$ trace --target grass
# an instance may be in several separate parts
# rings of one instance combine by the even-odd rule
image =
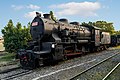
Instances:
[[[120,49],[120,45],[115,47],[116,49]]]
[[[6,53],[5,55],[0,57],[0,62],[7,61],[11,61],[15,58],[15,54],[11,53]]]
[[[115,49],[120,49],[120,45],[117,46],[111,48]]]
[[[6,63],[12,62],[15,58],[16,54],[12,53],[2,52],[0,52],[0,54],[2,54],[0,57],[0,65]],[[3,45],[3,40],[0,40],[0,51],[4,51],[5,49]]]

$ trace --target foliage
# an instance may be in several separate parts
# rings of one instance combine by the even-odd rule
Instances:
[[[56,17],[54,15],[53,11],[50,11],[50,13],[52,20],[56,21]]]
[[[4,56],[0,57],[0,62],[7,61],[13,61],[11,60],[15,58],[15,54],[11,53],[13,54],[6,53]]]
[[[104,21],[97,21],[95,22],[89,22],[87,23],[83,22],[82,25],[91,25],[101,28],[102,31],[106,31],[111,33],[112,34],[116,33],[115,32],[114,28],[113,23],[111,23]]]
[[[120,35],[120,29],[119,31],[115,31],[116,34],[119,35]]]
[[[8,25],[3,28],[5,29],[2,29],[2,33],[4,38],[4,43],[5,51],[9,52],[12,53],[10,52],[15,52],[19,49],[24,48],[26,48],[27,44],[27,40],[28,42],[31,38],[29,30],[30,32],[30,23],[28,23],[28,28],[25,27],[27,26],[24,26],[22,27],[21,23],[18,22],[15,28],[15,25],[14,27],[12,20],[9,20],[8,24],[6,24]]]

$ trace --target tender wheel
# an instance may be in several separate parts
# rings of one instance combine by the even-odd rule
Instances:
[[[96,51],[99,52],[100,51],[100,47],[97,47]]]
[[[64,48],[63,51],[63,59],[61,60],[67,60],[69,58],[64,54],[67,54]]]
[[[107,46],[105,44],[104,49],[105,50],[107,50]]]
[[[67,60],[68,58],[65,54],[63,60]]]

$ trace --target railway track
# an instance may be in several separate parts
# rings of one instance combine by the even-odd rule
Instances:
[[[0,70],[0,74],[2,74],[10,72],[21,68],[19,65],[18,67],[16,67],[9,69],[1,71]]]
[[[71,80],[87,80],[88,78],[89,76],[88,75],[89,72],[95,73],[90,75],[94,75],[91,77],[93,77],[96,72],[94,71],[96,71],[95,68],[97,67],[99,70],[99,66],[102,65],[102,64],[107,62],[108,61],[109,61],[114,58],[118,56],[120,57],[120,54],[117,53],[103,60],[88,68],[82,71],[82,72],[75,76],[70,79]],[[120,65],[120,60],[119,63],[115,65],[115,66],[112,70],[111,68],[111,72],[110,70],[107,75],[103,76],[102,79],[99,79],[100,80],[106,80],[111,73]],[[94,79],[92,78],[92,79],[89,78],[89,80],[92,80]],[[85,79],[82,79],[83,76]],[[96,79],[93,80],[96,80],[98,79]]]
[[[109,73],[101,80],[108,80],[106,79],[110,80],[108,79],[111,74],[117,69],[120,64],[120,61]]]
[[[0,74],[5,75],[5,77],[0,77],[0,80],[9,80],[19,77],[29,74],[33,72],[32,70],[24,70],[20,68],[22,67],[18,67],[11,69],[0,72]],[[8,74],[10,75],[7,75]]]
[[[83,56],[83,59],[81,56],[80,60],[76,58],[75,60],[67,61],[66,61],[64,65],[64,63],[54,66],[43,67],[36,70],[24,70],[20,68],[19,70],[19,68],[14,70],[8,71],[4,71],[4,72],[0,74],[0,80],[14,80],[12,79],[19,80],[38,80],[36,79],[41,80],[57,80],[55,79],[59,80],[57,79],[62,80],[68,80],[72,77],[76,77],[77,76],[74,76],[80,72],[83,72],[84,69],[84,71],[88,68],[94,64],[98,62],[99,62],[104,59],[105,61],[105,57],[107,59],[106,57],[110,58],[108,60],[118,55],[119,54],[115,54],[120,52],[120,51],[116,51],[118,50],[114,51],[106,51],[100,54],[95,54],[98,56],[94,57],[96,56],[91,56],[92,54],[85,58]],[[82,61],[83,60],[85,61],[80,62],[82,58]],[[81,79],[79,80],[83,80],[85,79]],[[94,80],[96,79],[92,79],[90,80]],[[88,72],[90,70],[89,68]],[[103,56],[104,54],[104,58]],[[73,75],[71,75],[72,73]],[[97,80],[99,80],[98,78]],[[71,62],[72,61],[74,62]],[[77,73],[76,72],[77,70]],[[76,74],[73,74],[74,73]],[[105,78],[105,75],[104,76]]]
[[[76,62],[76,64],[76,65],[71,66],[57,70],[49,73],[47,73],[43,75],[42,74],[37,77],[36,77],[31,80],[69,80],[76,75],[80,73],[78,72],[81,72],[85,70],[95,64],[101,61],[100,60],[100,57],[97,58],[99,59],[95,58],[94,58],[90,60],[84,61],[84,63],[77,64]],[[105,59],[104,60],[108,58],[111,58],[117,55],[116,53],[119,53],[119,51],[113,51],[115,52],[112,51],[108,52],[105,53],[108,53],[108,56],[107,54],[106,56],[105,54],[103,59],[101,59],[102,60]],[[83,80],[90,80],[90,79],[80,79]],[[91,80],[95,80],[96,79],[92,79]],[[111,54],[113,55],[110,55],[109,54],[109,53]],[[78,62],[79,61],[75,61],[77,62]],[[98,78],[97,80],[99,80]]]

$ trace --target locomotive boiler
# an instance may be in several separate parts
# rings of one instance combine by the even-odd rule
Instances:
[[[79,24],[79,22],[70,22],[66,19],[54,20],[51,18],[50,14],[44,14],[44,17],[41,17],[41,14],[37,12],[36,15],[36,16],[33,20],[31,24],[30,31],[31,35],[33,40],[30,42],[28,42],[29,45],[27,49],[22,49],[18,51],[18,53],[20,57],[20,62],[23,67],[35,68],[36,67],[43,65],[47,63],[51,63],[50,64],[56,61],[65,59],[70,56],[81,54],[87,52],[98,50],[100,50],[101,42],[101,35],[100,28],[95,27],[95,26],[84,25],[84,26]]]

